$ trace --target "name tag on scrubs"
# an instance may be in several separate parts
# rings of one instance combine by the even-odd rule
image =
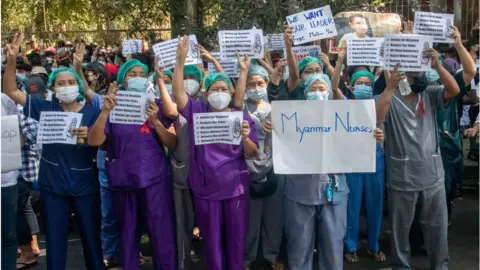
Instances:
[[[243,112],[214,112],[210,113],[193,113],[194,126],[195,145],[216,144],[218,143],[223,144],[239,145],[241,141],[241,136],[243,117]]]

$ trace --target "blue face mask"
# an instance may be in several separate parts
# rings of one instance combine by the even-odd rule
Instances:
[[[142,92],[146,92],[146,91],[148,87],[148,79],[143,77],[136,77],[128,79],[128,86],[127,90],[129,91]]]
[[[441,78],[440,77],[438,73],[439,72],[433,71],[427,71],[426,74],[427,83],[429,83],[429,84],[437,81]]]
[[[25,82],[27,79],[27,78],[25,74],[16,74],[16,75],[21,82]]]
[[[329,92],[325,91],[320,92],[318,91],[314,92],[308,92],[307,95],[307,100],[328,100]]]
[[[253,100],[258,101],[262,99],[267,95],[267,91],[266,88],[262,88],[264,89],[252,90],[247,90],[246,94],[247,98]]]
[[[370,86],[369,86],[362,84],[363,85],[358,85],[354,86],[354,95],[356,99],[368,99],[372,98],[373,90],[374,89]]]

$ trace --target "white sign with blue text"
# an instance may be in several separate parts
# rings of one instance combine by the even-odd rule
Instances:
[[[317,40],[325,39],[331,37],[337,36],[337,31],[336,27],[331,10],[329,5],[323,7],[310,10],[287,16],[286,18],[289,26],[293,27],[293,39],[294,45],[298,45]]]
[[[343,100],[321,101],[272,101],[272,120],[273,158],[275,174],[311,174],[376,172],[376,140],[374,136],[374,131],[376,127],[376,117],[374,99],[370,100]]]
[[[3,173],[19,169],[22,167],[21,154],[20,134],[19,129],[19,120],[18,115],[14,114],[16,115],[4,116],[1,117],[1,131],[2,135],[1,142],[1,172]]]

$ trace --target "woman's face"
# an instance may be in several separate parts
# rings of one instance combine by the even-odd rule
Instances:
[[[75,86],[77,85],[78,87],[78,83],[76,79],[73,75],[66,73],[62,73],[64,74],[60,74],[55,77],[54,88],[61,87]]]
[[[323,83],[319,81],[315,81],[317,82],[314,82],[309,90],[309,92],[322,92],[329,91],[328,87]]]
[[[354,82],[354,86],[360,85],[364,85],[372,87],[372,82],[366,77],[360,77]]]
[[[319,63],[313,63],[311,64],[306,66],[304,70],[302,72],[302,78],[304,79],[308,76],[316,74],[323,74],[323,70]]]
[[[85,74],[87,78],[87,81],[92,82],[90,81],[97,80],[98,80],[99,76],[100,75],[95,72],[91,70],[87,70]]]
[[[168,76],[164,76],[164,83],[167,84],[171,84],[172,83],[172,79]]]
[[[267,87],[267,83],[266,82],[262,77],[257,75],[252,75],[254,76],[249,76],[247,80],[247,90],[257,90],[264,89]]]
[[[147,75],[142,67],[138,66],[135,66],[128,71],[125,76],[124,83],[125,88],[128,88],[128,80],[131,78],[139,77],[143,77],[146,78],[147,76]]]
[[[210,87],[207,92],[207,99],[209,95],[216,92],[224,92],[230,94],[228,95],[232,95],[232,94],[229,88],[225,82],[223,81],[215,81]]]
[[[368,28],[365,18],[355,17],[350,25],[350,27],[354,30],[356,34],[366,34],[368,30]]]

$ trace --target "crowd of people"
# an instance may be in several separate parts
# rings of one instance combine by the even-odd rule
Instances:
[[[223,72],[222,63],[203,47],[198,45],[203,61],[213,64],[217,73],[206,74],[203,65],[185,65],[190,45],[188,37],[179,38],[175,69],[165,70],[160,67],[158,58],[147,52],[124,56],[119,46],[95,47],[84,42],[64,42],[57,48],[29,43],[30,48],[22,53],[23,35],[19,33],[6,44],[2,61],[2,116],[18,115],[21,134],[22,169],[2,174],[2,269],[24,269],[34,265],[40,252],[36,238],[39,227],[28,196],[32,188],[39,191],[46,237],[47,267],[52,270],[66,269],[69,224],[72,211],[81,237],[86,269],[109,269],[119,265],[128,270],[139,269],[144,260],[140,251],[140,239],[144,232],[148,233],[155,269],[191,269],[192,239],[201,235],[207,270],[248,269],[256,260],[259,246],[273,269],[312,269],[316,249],[319,269],[343,269],[344,262],[358,263],[359,222],[362,203],[366,209],[368,225],[368,255],[377,262],[386,261],[386,256],[379,246],[385,193],[391,225],[391,248],[389,260],[393,269],[410,269],[410,250],[425,246],[432,269],[448,269],[448,229],[451,211],[450,204],[463,182],[463,136],[476,137],[478,132],[478,70],[475,64],[479,54],[478,36],[470,38],[464,46],[458,29],[453,28],[453,44],[439,44],[425,52],[432,63],[432,71],[399,73],[398,64],[394,71],[384,71],[382,66],[346,66],[347,46],[342,42],[337,55],[308,56],[298,61],[293,51],[292,28],[284,27],[285,56],[270,55],[264,59],[238,58],[239,78],[231,79]],[[327,101],[337,99],[375,99],[377,127],[373,132],[376,139],[376,173],[278,175],[272,161],[272,101],[287,100]],[[195,144],[193,118],[194,113],[242,111],[241,144]],[[79,139],[77,144],[40,144],[36,142],[41,113],[50,111],[82,113],[81,125],[70,132]],[[117,91],[149,92],[156,97],[148,101],[147,120],[142,126],[112,123],[109,116],[117,104]],[[279,259],[282,239],[286,240],[287,266]],[[478,150],[472,149],[470,158],[478,160]],[[399,87],[410,89],[409,95],[401,95]],[[412,33],[411,24],[407,24],[403,33]]]

